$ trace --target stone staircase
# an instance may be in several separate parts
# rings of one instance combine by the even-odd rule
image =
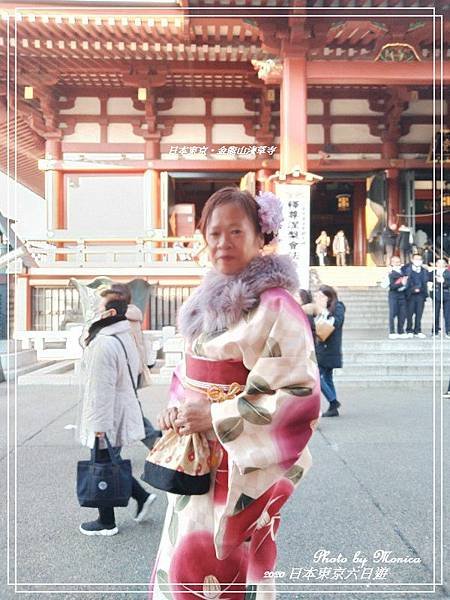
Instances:
[[[378,267],[352,267],[342,268],[327,267],[313,270],[312,277],[313,288],[317,288],[322,282],[333,286],[337,290],[339,299],[346,305],[346,316],[343,334],[344,369],[335,370],[336,382],[359,385],[360,387],[390,384],[413,385],[440,380],[442,366],[442,377],[446,389],[450,372],[450,340],[439,337],[432,337],[433,309],[431,299],[426,301],[422,323],[422,331],[427,335],[426,339],[408,339],[388,340],[388,291],[378,286],[386,275],[386,269]]]
[[[322,282],[337,288],[338,296],[346,306],[346,316],[343,335],[344,368],[335,371],[336,381],[364,388],[370,386],[430,384],[441,377],[446,390],[450,373],[450,340],[431,336],[432,318],[432,301],[427,299],[421,330],[427,335],[427,339],[410,339],[388,340],[388,313],[387,290],[378,286],[385,276],[387,269],[375,267],[327,267],[313,269],[311,275],[311,286],[314,291]],[[75,361],[54,361],[35,363],[35,351],[19,351],[17,358],[17,368],[20,373],[19,385],[36,385],[74,384],[78,382]],[[161,332],[152,332],[163,338],[162,347],[156,364],[152,371],[153,384],[166,384],[170,382],[171,374],[183,351],[183,341],[172,328],[166,328],[165,335]],[[5,370],[6,358],[3,354],[2,365]]]
[[[53,364],[54,361],[37,361],[36,350],[22,350],[21,341],[8,340],[10,341],[3,340],[0,344],[0,359],[1,369],[5,378],[10,380],[21,377],[27,374]]]
[[[346,307],[346,319],[345,330],[346,334],[352,338],[358,339],[379,339],[386,338],[389,332],[388,297],[388,291],[379,287],[336,287],[339,299],[343,301]],[[425,304],[424,312],[422,320],[422,331],[430,336],[433,322],[432,313],[432,303],[429,298]]]

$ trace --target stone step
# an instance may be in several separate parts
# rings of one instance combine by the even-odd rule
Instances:
[[[36,371],[43,368],[53,365],[56,361],[50,360],[48,361],[42,361],[36,362],[32,364],[24,366],[20,368],[16,371],[10,370],[7,379],[11,380],[17,377],[17,382],[19,385],[22,378],[32,374]],[[43,383],[49,383],[47,380]],[[5,371],[5,378],[7,375]]]
[[[399,367],[411,365],[417,365],[418,368],[423,365],[431,365],[435,362],[436,366],[440,366],[441,361],[440,354],[435,356],[433,353],[405,353],[393,352],[389,353],[379,352],[371,352],[370,354],[350,353],[343,352],[343,356],[344,364],[349,366],[360,365],[371,365],[375,367],[380,366],[394,365]],[[443,363],[446,367],[450,367],[450,356],[448,352],[443,357]]]
[[[358,318],[357,320],[347,319],[344,324],[344,333],[350,329],[354,330],[361,329],[365,329],[369,327],[375,330],[387,331],[388,329],[389,320],[387,316],[379,316],[372,318]],[[422,318],[421,325],[423,332],[431,335],[433,327],[433,319],[429,318]]]
[[[400,387],[403,389],[410,387],[417,388],[417,379],[400,375],[394,375],[384,376],[378,375],[362,377],[356,377],[352,376],[348,377],[344,375],[338,375],[336,370],[336,375],[335,380],[338,387],[338,397],[339,395],[339,384],[344,384],[347,386],[355,386],[355,393],[357,396],[360,390],[368,387],[372,388],[395,387]],[[433,376],[423,375],[420,379],[420,383],[428,384],[431,388],[436,380]],[[343,408],[339,409],[341,413],[345,413],[345,405]],[[447,390],[447,382],[444,380],[444,386]]]
[[[388,295],[384,295],[379,297],[358,298],[354,298],[347,300],[343,300],[346,307],[351,306],[358,306],[356,307],[372,305],[377,307],[388,306]],[[432,306],[432,301],[425,301],[424,309]]]
[[[35,350],[21,350],[16,353],[13,350],[8,353],[4,353],[0,355],[0,360],[2,368],[5,373],[8,369],[8,363],[10,370],[19,369],[26,366],[31,365],[37,362],[37,355]]]
[[[74,368],[75,364],[75,360],[65,360],[61,361],[48,361],[45,363],[41,361],[38,368],[31,372],[18,375],[18,385],[77,385],[80,381],[79,377]]]
[[[18,352],[22,350],[22,341],[20,340],[8,339],[10,340],[0,340],[0,352],[1,354],[10,352],[11,353]]]
[[[437,352],[442,342],[444,350],[450,352],[450,339],[442,338],[439,336],[428,336],[424,339],[416,338],[412,338],[389,340],[385,336],[381,339],[373,339],[369,336],[363,339],[357,340],[352,340],[351,345],[347,344],[345,335],[343,341],[343,347],[345,351],[350,350],[364,352],[386,352],[395,347],[396,351],[401,352],[407,352],[412,350],[415,352],[433,352],[434,345],[435,343]]]
[[[362,310],[355,309],[351,310],[346,310],[345,315],[346,321],[353,320],[361,319],[362,318],[366,319],[369,317],[380,318],[384,316],[388,317],[389,313],[388,307],[376,308],[372,310],[369,308]],[[431,311],[427,311],[422,314],[422,319],[428,319],[434,317],[433,313]]]
[[[358,378],[362,379],[366,377],[371,378],[381,376],[402,376],[406,378],[412,378],[417,381],[421,380],[423,376],[433,377],[434,373],[438,379],[440,372],[440,368],[436,367],[432,364],[421,363],[404,365],[372,364],[357,365],[344,362],[344,366],[342,370],[343,375],[348,378]]]
[[[370,325],[374,333],[374,337],[380,339],[388,337],[389,329],[388,320],[364,322],[354,324],[348,323],[344,326],[344,337],[350,333],[358,333],[362,331],[366,331],[367,325]],[[422,331],[427,337],[432,335],[432,323],[422,319],[421,327]],[[377,335],[375,336],[375,332]]]

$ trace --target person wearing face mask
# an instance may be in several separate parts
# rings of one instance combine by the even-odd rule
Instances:
[[[388,303],[389,301],[389,339],[404,338],[409,336],[404,331],[406,316],[406,300],[405,293],[408,279],[404,272],[404,268],[399,257],[395,256],[391,258],[391,267],[388,278],[389,282]],[[395,319],[397,319],[397,333],[395,330]]]
[[[434,284],[430,296],[434,304],[434,327],[433,334],[438,335],[440,331],[441,307],[443,310],[443,322],[445,329],[445,336],[450,339],[450,272],[446,259],[438,259],[436,263],[434,272],[429,272],[429,279]]]
[[[169,394],[169,405],[160,416],[160,428],[168,432],[153,450],[153,455],[175,431],[182,438],[195,435],[209,451],[207,460],[197,464],[195,448],[175,471],[186,486],[197,486],[205,462],[210,467],[205,487],[168,493],[168,508],[150,588],[152,600],[166,600],[169,588],[173,597],[200,598],[227,597],[276,599],[275,581],[266,573],[274,571],[276,556],[276,534],[280,521],[279,512],[309,468],[310,456],[307,445],[320,415],[320,385],[311,330],[307,317],[294,297],[299,287],[295,265],[290,257],[264,253],[263,248],[277,235],[282,219],[282,205],[279,199],[267,192],[254,196],[237,188],[228,187],[217,191],[208,200],[202,212],[200,227],[206,242],[212,265],[199,287],[181,308],[178,319],[179,329],[186,341],[185,360],[175,371]]]
[[[140,365],[139,354],[131,333],[130,324],[126,317],[128,305],[124,300],[108,300],[104,296],[100,303],[98,318],[89,327],[82,363],[82,369],[84,386],[79,427],[80,442],[93,450],[96,438],[100,438],[97,459],[106,462],[110,460],[104,439],[106,434],[116,456],[120,456],[121,448],[142,440],[145,435],[142,414],[131,378],[137,381]],[[100,506],[97,519],[82,523],[79,528],[81,533],[88,536],[111,536],[117,534],[118,530],[115,519],[114,508]],[[146,492],[134,477],[132,483],[132,497],[136,502],[135,521],[140,522],[145,519],[156,496]]]
[[[429,274],[427,269],[423,267],[422,255],[415,253],[412,258],[412,263],[405,268],[405,274],[408,278],[405,292],[406,296],[407,324],[407,333],[410,338],[414,337],[423,338],[427,337],[421,332],[421,321],[425,302],[428,296],[428,284]]]

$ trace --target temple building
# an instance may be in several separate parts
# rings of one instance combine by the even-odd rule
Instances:
[[[277,191],[286,207],[282,246],[296,258],[303,282],[311,265],[317,265],[314,241],[323,229],[332,238],[342,228],[350,244],[349,264],[355,267],[383,265],[382,232],[388,226],[409,228],[413,237],[420,229],[429,239],[450,231],[450,116],[447,102],[450,78],[448,2],[432,0],[181,0],[154,2],[73,2],[0,3],[1,111],[0,169],[40,196],[47,225],[24,240],[34,264],[19,273],[16,288],[16,330],[57,329],[79,300],[69,280],[89,282],[100,276],[122,281],[142,278],[153,287],[145,327],[152,329],[173,323],[176,309],[202,275],[205,260],[197,225],[203,205],[212,192],[228,184],[255,191]]]

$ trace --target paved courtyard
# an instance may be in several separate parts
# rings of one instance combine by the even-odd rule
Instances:
[[[433,534],[434,521],[438,532],[440,524],[439,449],[439,426],[436,431],[435,496],[433,490],[433,395],[430,386],[418,385],[407,388],[367,388],[341,385],[339,389],[343,410],[340,419],[323,419],[310,445],[315,464],[293,499],[283,510],[279,537],[278,577],[280,599],[390,599],[411,598],[415,600],[450,597],[445,588],[439,587],[433,592],[433,568],[440,581],[440,539]],[[78,533],[78,525],[95,511],[79,508],[75,494],[75,464],[87,454],[75,440],[74,430],[66,427],[76,423],[78,388],[69,386],[25,386],[17,389],[17,455],[6,453],[7,427],[2,428],[1,478],[5,483],[9,464],[10,528],[9,563],[11,581],[17,580],[20,597],[73,599],[143,598],[156,553],[165,511],[165,495],[159,492],[150,521],[139,525],[133,522],[127,509],[117,509],[120,534],[112,538],[87,538]],[[165,402],[166,388],[157,386],[144,391],[142,398],[146,414],[153,419]],[[444,580],[449,582],[449,538],[448,534],[450,493],[447,476],[442,492],[444,524],[447,530],[443,548],[445,562]],[[137,446],[123,453],[132,459],[138,476],[145,456],[144,447]],[[0,389],[2,422],[7,423],[6,383]],[[0,595],[1,600],[14,597],[14,588],[5,584],[5,568]],[[412,562],[385,562],[378,551],[392,552],[384,560],[409,557]],[[14,391],[11,387],[9,417],[12,426],[14,418]],[[443,444],[447,460],[444,475],[448,474],[449,436]],[[444,426],[448,426],[449,400],[444,403]],[[1,515],[2,528],[7,526],[6,507],[4,503]],[[2,563],[6,565],[6,543],[2,542]],[[14,444],[14,431],[10,427],[10,444]],[[17,461],[17,478],[15,482],[15,457]]]

